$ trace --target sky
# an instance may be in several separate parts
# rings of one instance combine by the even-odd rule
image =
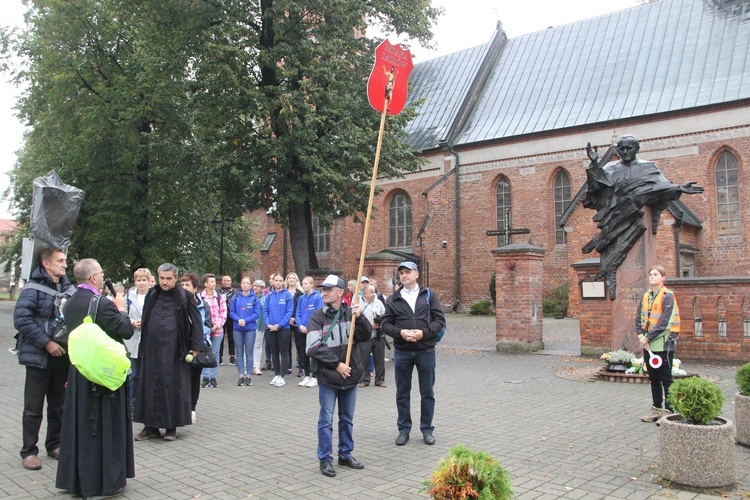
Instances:
[[[434,50],[428,50],[416,44],[412,44],[411,51],[416,63],[489,42],[499,20],[509,39],[519,36],[620,10],[635,7],[640,4],[639,0],[444,0],[432,0],[433,6],[443,6],[444,12],[433,29],[435,45]],[[16,160],[16,151],[21,147],[24,126],[15,116],[14,106],[22,91],[9,82],[9,75],[0,73],[0,194],[5,192],[9,184],[8,175]],[[25,9],[21,0],[3,0],[3,25],[22,26]],[[0,218],[13,218],[7,201],[0,200]]]

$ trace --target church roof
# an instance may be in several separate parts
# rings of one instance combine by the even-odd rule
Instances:
[[[452,146],[469,144],[611,121],[721,104],[750,98],[750,19],[744,2],[725,2],[721,0],[661,0],[629,9],[506,40],[487,74],[478,71],[497,36],[487,44],[417,64],[412,72],[410,101],[424,99],[419,116],[407,126],[410,144],[419,151],[436,148],[446,139]],[[468,96],[470,85],[477,89],[476,96]],[[454,126],[463,114],[459,128]],[[484,80],[477,86],[476,77]]]

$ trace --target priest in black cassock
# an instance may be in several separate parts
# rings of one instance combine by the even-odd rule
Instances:
[[[127,478],[135,477],[132,428],[126,383],[114,391],[90,382],[71,365],[69,372],[65,397],[59,460],[56,479],[56,487],[84,497],[117,495],[125,489]],[[95,259],[81,259],[74,268],[74,274],[78,284],[76,292],[64,305],[63,312],[69,332],[80,325],[87,314],[92,297],[99,294],[102,288],[104,271]],[[112,301],[105,299],[99,301],[95,322],[112,338],[120,342],[131,337],[135,331],[127,314],[125,298],[120,291]]]
[[[144,423],[144,427],[134,440],[139,441],[161,437],[160,428],[165,428],[164,441],[172,441],[177,438],[176,428],[191,424],[191,365],[184,360],[188,352],[196,356],[203,345],[204,339],[201,316],[192,295],[177,284],[178,269],[173,264],[165,263],[158,268],[158,284],[147,293],[143,309],[139,353],[141,364],[134,417],[134,421]]]

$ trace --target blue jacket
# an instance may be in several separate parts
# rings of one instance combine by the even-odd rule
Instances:
[[[233,321],[234,331],[255,331],[257,328],[257,321],[260,315],[260,301],[255,295],[252,289],[246,297],[240,289],[231,299],[229,311],[229,316]],[[245,326],[239,326],[239,319],[245,320]]]
[[[322,297],[319,291],[314,290],[309,294],[304,294],[298,299],[297,308],[295,316],[296,326],[302,326],[307,327],[309,319],[313,311],[322,307],[323,307]]]
[[[294,307],[294,299],[291,293],[285,288],[280,291],[272,290],[266,297],[263,313],[266,325],[278,325],[280,330],[290,328],[290,320],[292,316]]]
[[[57,317],[59,312],[55,304],[55,296],[33,289],[23,289],[18,298],[14,312],[14,326],[19,331],[18,364],[46,370],[49,356],[45,348],[46,345],[51,339],[46,332],[45,327],[46,323]],[[57,285],[43,268],[39,266],[33,270],[29,281],[49,288],[58,291]],[[60,281],[61,286],[59,290],[63,291],[72,286],[67,278],[63,277]]]

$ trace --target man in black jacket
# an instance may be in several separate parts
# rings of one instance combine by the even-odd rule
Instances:
[[[46,249],[41,253],[41,265],[33,269],[29,282],[20,294],[14,312],[14,324],[19,333],[18,362],[26,367],[23,416],[22,421],[23,445],[20,452],[25,469],[41,470],[37,442],[43,416],[44,399],[47,398],[47,431],[45,444],[48,455],[57,460],[59,452],[65,389],[70,363],[65,347],[53,339],[54,332],[49,327],[60,314],[60,309],[64,298],[72,293],[74,289],[66,277],[66,255],[62,250]]]
[[[357,387],[364,371],[364,367],[358,347],[353,345],[351,352],[350,365],[345,364],[347,353],[352,315],[356,316],[354,331],[354,342],[363,342],[371,337],[371,326],[365,317],[359,315],[360,307],[358,302],[350,308],[340,302],[347,287],[343,280],[334,275],[329,275],[319,287],[322,291],[324,306],[312,313],[307,326],[308,331],[306,347],[307,355],[317,362],[318,368],[312,371],[317,372],[319,392],[320,408],[318,424],[318,444],[317,453],[321,471],[325,476],[332,477],[336,475],[332,462],[333,417],[336,401],[339,401],[339,425],[338,464],[354,469],[363,469],[364,465],[357,461],[351,454],[354,446],[352,433]]]
[[[386,303],[386,311],[381,322],[381,331],[394,339],[394,366],[398,416],[397,423],[399,434],[395,441],[396,445],[403,446],[408,442],[412,424],[410,409],[410,394],[413,369],[417,368],[421,401],[420,429],[425,443],[431,445],[435,443],[432,424],[435,403],[434,390],[436,360],[435,349],[437,334],[445,328],[445,318],[438,297],[427,288],[420,288],[417,282],[419,275],[417,264],[407,260],[399,265],[397,271],[403,288],[391,295]]]

